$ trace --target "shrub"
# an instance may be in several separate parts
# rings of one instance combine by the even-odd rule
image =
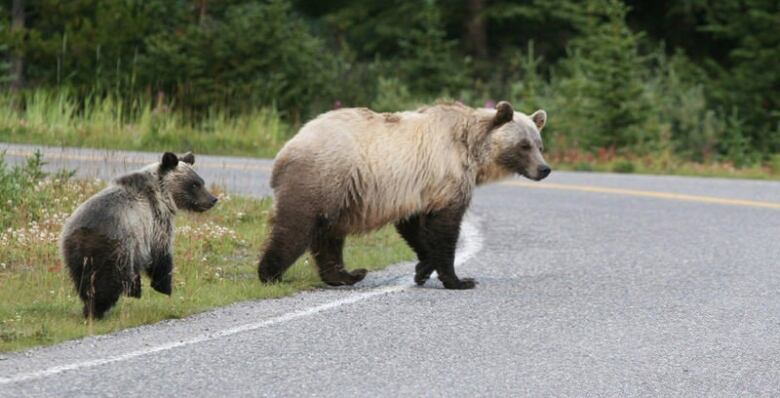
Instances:
[[[768,165],[771,172],[776,175],[780,175],[780,154],[775,154],[770,157],[770,158],[768,162]]]
[[[336,72],[336,59],[321,40],[310,34],[305,24],[292,13],[289,1],[274,0],[268,2],[248,3],[229,7],[223,18],[205,20],[199,25],[189,24],[183,28],[174,26],[168,31],[150,37],[147,41],[147,53],[138,60],[144,71],[144,80],[156,83],[159,88],[174,93],[179,104],[203,110],[216,105],[231,105],[232,109],[246,110],[258,105],[274,106],[287,111],[296,119],[304,109],[303,105],[322,108],[329,98]]]
[[[628,160],[619,160],[614,163],[612,167],[612,171],[619,173],[632,173],[635,171],[635,167],[634,163]]]

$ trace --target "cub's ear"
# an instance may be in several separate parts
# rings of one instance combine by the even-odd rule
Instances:
[[[496,106],[497,111],[493,120],[491,128],[492,129],[499,127],[504,124],[513,120],[514,115],[514,111],[510,103],[504,101],[500,101]]]
[[[544,126],[545,126],[547,118],[547,115],[545,111],[540,109],[533,113],[530,117],[540,131],[541,131]]]
[[[173,169],[178,165],[179,159],[175,154],[170,152],[166,152],[163,156],[160,165],[160,171],[165,172],[169,171]]]
[[[195,157],[193,153],[192,152],[188,152],[180,157],[179,156],[179,160],[184,162],[190,165],[193,165],[195,161]]]

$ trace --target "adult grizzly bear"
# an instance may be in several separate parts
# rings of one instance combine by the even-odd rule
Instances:
[[[351,285],[365,278],[366,269],[345,270],[341,254],[347,234],[369,232],[392,222],[419,257],[415,278],[416,284],[424,284],[434,270],[447,289],[469,289],[475,287],[475,280],[458,278],[453,265],[461,221],[470,202],[475,186],[500,179],[516,173],[537,181],[549,175],[551,170],[542,156],[543,147],[540,132],[546,122],[546,113],[541,109],[528,116],[514,111],[509,103],[500,101],[495,110],[470,108],[460,104],[445,104],[426,107],[414,112],[380,114],[364,108],[336,110],[326,113],[307,123],[282,149],[276,157],[271,179],[275,197],[275,215],[258,269],[260,279],[265,282],[278,280],[288,267],[310,247],[321,278],[328,285]]]
[[[122,293],[137,298],[141,296],[141,271],[147,272],[151,279],[151,287],[161,293],[170,295],[172,291],[172,254],[173,218],[178,209],[200,212],[210,209],[218,200],[205,189],[203,179],[192,169],[195,159],[193,153],[188,153],[180,158],[168,151],[162,157],[161,161],[115,179],[110,185],[81,204],[68,219],[63,228],[60,241],[60,251],[78,293],[84,304],[83,311],[84,316],[100,319],[117,301]]]

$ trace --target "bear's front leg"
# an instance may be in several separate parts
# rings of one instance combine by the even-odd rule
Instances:
[[[423,285],[427,281],[435,268],[428,262],[428,254],[429,250],[426,246],[422,238],[420,230],[422,225],[425,221],[424,216],[418,215],[414,215],[406,219],[400,221],[395,224],[396,229],[402,237],[417,255],[419,261],[415,268],[415,275],[414,280],[417,285]]]
[[[151,286],[154,290],[167,295],[171,295],[172,291],[172,272],[173,270],[172,257],[170,253],[164,253],[154,257],[154,261],[149,271],[149,275],[151,279]]]
[[[421,233],[426,246],[429,250],[427,262],[437,271],[438,277],[446,289],[470,289],[475,287],[476,283],[473,279],[468,278],[460,279],[456,274],[454,268],[455,252],[461,223],[466,206],[453,206],[453,207],[432,213],[427,216],[425,224],[421,226]]]

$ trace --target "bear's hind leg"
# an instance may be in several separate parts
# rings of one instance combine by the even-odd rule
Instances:
[[[434,270],[434,268],[427,260],[429,250],[426,246],[420,235],[420,230],[421,226],[424,221],[424,216],[414,215],[406,219],[398,222],[394,225],[399,233],[417,255],[419,261],[416,267],[414,280],[417,285],[422,285],[427,281]]]
[[[135,272],[130,283],[125,287],[125,291],[127,296],[135,298],[140,298],[142,293],[141,282],[141,277],[139,272]]]
[[[315,216],[309,216],[297,208],[279,207],[271,231],[266,240],[258,268],[258,275],[260,280],[265,283],[279,281],[284,272],[304,253],[311,243],[315,222]],[[281,197],[277,201],[282,202]]]
[[[475,287],[476,282],[469,278],[459,279],[455,272],[454,265],[456,247],[463,215],[466,208],[457,206],[431,213],[427,218],[425,224],[421,227],[420,232],[426,246],[430,248],[429,261],[436,271],[445,288],[450,289],[470,289]]]
[[[318,230],[313,239],[311,251],[316,263],[321,280],[325,283],[331,286],[337,286],[352,285],[364,279],[367,273],[367,269],[357,269],[350,272],[344,268],[343,255],[343,248],[345,241],[345,236],[341,235],[336,235],[327,230],[326,226],[317,227]]]

